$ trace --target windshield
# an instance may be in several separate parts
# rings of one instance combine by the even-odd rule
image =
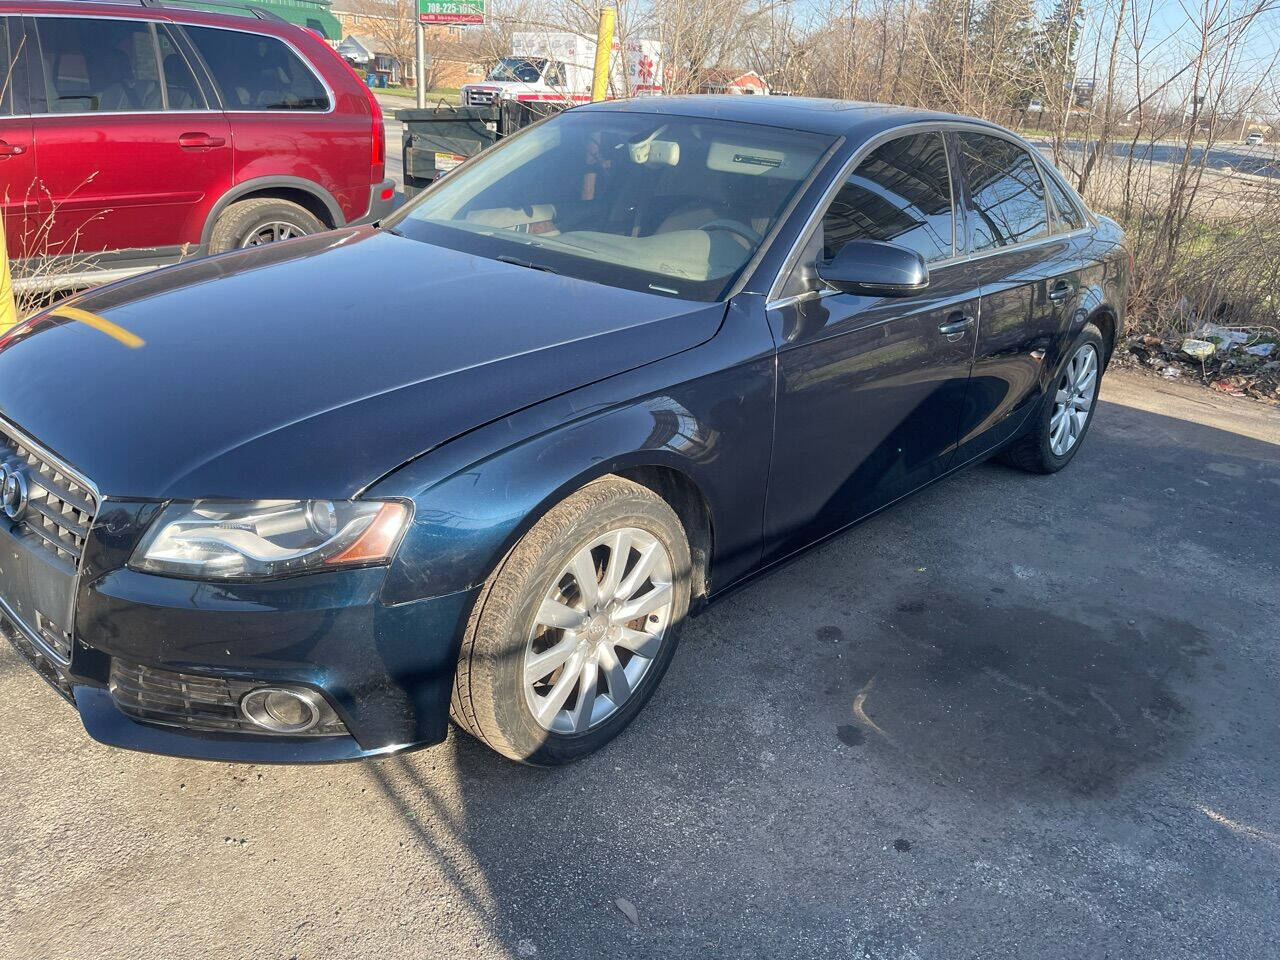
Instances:
[[[507,141],[459,169],[389,223],[407,236],[485,256],[619,287],[702,301],[721,300],[755,253],[795,193],[833,142],[832,138],[751,124],[640,113],[593,112],[566,112]]]
[[[514,57],[501,58],[497,65],[490,73],[487,79],[497,81],[536,83],[540,80],[542,70],[546,63],[546,59],[538,58],[533,59]]]

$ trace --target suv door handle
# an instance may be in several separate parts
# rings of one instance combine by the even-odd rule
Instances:
[[[185,149],[194,149],[220,147],[226,144],[225,138],[213,136],[200,132],[181,134],[178,139],[179,146]]]
[[[965,332],[975,325],[974,316],[960,311],[956,311],[949,315],[948,320],[938,327],[939,333],[945,335],[949,341],[957,341],[963,336]]]
[[[16,156],[25,153],[25,147],[18,145],[10,144],[3,140],[0,140],[0,157]]]
[[[1055,302],[1060,302],[1070,297],[1074,290],[1074,286],[1068,281],[1060,279],[1051,287],[1048,293],[1049,300]]]

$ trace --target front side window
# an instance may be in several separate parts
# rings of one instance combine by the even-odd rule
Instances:
[[[949,168],[943,135],[936,132],[895,139],[875,149],[853,172],[827,210],[822,221],[822,259],[829,260],[850,240],[871,240],[891,242],[917,251],[928,261],[939,261],[953,255],[954,216]]]
[[[569,111],[508,140],[453,173],[387,224],[407,236],[481,255],[619,287],[702,301],[720,300],[756,252],[796,192],[831,145],[829,137],[751,124],[652,114]]]
[[[234,30],[186,26],[185,30],[212,74],[225,109],[231,111],[267,111],[282,110],[321,111],[329,109],[328,93],[316,76],[285,43],[277,38]]]
[[[973,252],[1024,242],[1048,235],[1049,229],[1044,185],[1034,160],[1026,150],[1009,140],[988,135],[963,132],[958,135],[961,161],[969,187],[969,217],[972,227],[971,243]]]
[[[163,109],[160,70],[151,24],[145,21],[96,18],[36,18],[49,111],[53,113],[132,112],[159,111]]]

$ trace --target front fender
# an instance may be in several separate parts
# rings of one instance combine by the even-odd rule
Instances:
[[[383,602],[399,603],[462,591],[483,582],[510,548],[548,510],[594,478],[632,468],[663,467],[683,473],[697,487],[707,505],[714,534],[713,575],[724,584],[748,571],[759,561],[765,491],[771,446],[774,373],[772,346],[761,304],[731,308],[720,333],[702,346],[531,407],[450,442],[400,469],[366,492],[371,497],[399,496],[414,499],[415,516],[386,579]]]

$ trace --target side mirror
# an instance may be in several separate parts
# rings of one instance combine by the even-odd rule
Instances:
[[[882,296],[905,296],[925,288],[929,283],[927,266],[921,254],[905,247],[882,241],[854,240],[845,244],[829,262],[820,264],[817,269],[818,277],[827,284],[843,292]]]

